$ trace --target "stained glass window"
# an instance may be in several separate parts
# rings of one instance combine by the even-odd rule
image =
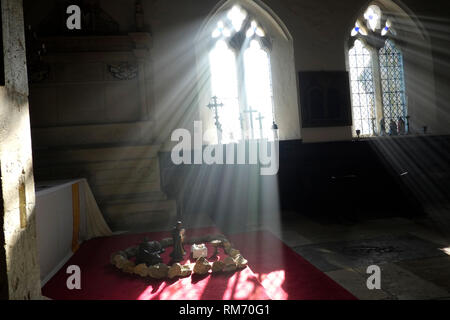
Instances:
[[[209,56],[211,75],[211,88],[212,96],[219,97],[220,101],[225,106],[218,109],[219,115],[219,119],[222,125],[222,141],[232,141],[241,134],[239,124],[234,120],[239,118],[238,84],[237,82],[236,67],[236,57],[234,51],[230,49],[226,42],[223,40],[219,40],[211,51]]]
[[[379,55],[380,71],[382,90],[383,111],[386,129],[391,121],[398,122],[399,118],[405,119],[406,115],[406,105],[403,66],[403,60],[401,52],[396,47],[393,41],[389,39],[387,39],[383,48],[379,49]]]
[[[356,134],[358,129],[361,135],[381,135],[388,134],[407,133],[409,128],[405,127],[407,120],[407,110],[402,53],[396,46],[391,37],[396,35],[391,17],[385,15],[378,5],[370,5],[362,16],[358,18],[350,35],[355,38],[353,47],[348,52],[349,58],[353,119],[353,129]]]
[[[381,16],[381,10],[378,6],[374,5],[370,5],[364,14],[364,18],[365,18],[367,22],[367,26],[373,31],[380,28]]]
[[[269,49],[265,46],[266,34],[261,25],[247,12],[236,4],[225,14],[223,19],[218,22],[216,28],[212,31],[211,36],[214,41],[209,57],[210,64],[212,95],[217,97],[224,105],[219,111],[219,121],[222,128],[222,143],[236,142],[241,139],[259,139],[263,138],[272,139],[273,109],[273,103],[270,56]]]
[[[374,83],[372,67],[372,58],[369,50],[366,48],[361,40],[356,40],[353,48],[349,52],[350,73],[352,97],[354,130],[360,130],[362,135],[371,135],[374,133],[375,111],[375,100]]]
[[[271,131],[265,130],[263,128],[271,128],[273,118],[272,115],[272,90],[270,70],[270,58],[267,52],[261,48],[260,42],[252,40],[249,47],[244,51],[245,80],[245,84],[247,99],[247,103],[251,110],[255,110],[255,120],[252,131],[252,123],[250,123],[250,136],[261,138],[270,138],[266,135]]]

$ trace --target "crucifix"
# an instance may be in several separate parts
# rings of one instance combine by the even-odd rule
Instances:
[[[375,118],[371,118],[372,132],[375,137],[377,134],[377,132],[375,122],[376,119]]]
[[[219,144],[221,144],[222,138],[222,129],[221,124],[219,121],[218,109],[219,107],[223,107],[225,105],[222,103],[218,103],[218,99],[217,96],[215,96],[211,98],[212,102],[210,102],[207,106],[210,110],[214,109],[215,115],[215,123],[217,131],[218,143]]]
[[[252,107],[249,107],[249,109],[243,111],[246,113],[249,113],[250,115],[250,122],[251,134],[251,138],[254,139],[254,134],[253,117],[253,113],[258,111],[252,109]]]
[[[256,119],[258,121],[259,121],[260,137],[260,139],[263,139],[263,125],[262,121],[264,118],[260,112],[258,116]]]
[[[242,113],[240,113],[239,120],[240,120],[241,134],[241,139],[244,140],[245,140],[244,122],[245,119],[244,118]]]

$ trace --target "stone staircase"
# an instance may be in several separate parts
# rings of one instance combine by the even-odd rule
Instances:
[[[34,169],[36,180],[40,181],[86,177],[108,225],[115,231],[140,231],[167,230],[172,227],[177,215],[176,201],[168,199],[161,189],[158,153],[160,146],[138,141],[113,145],[76,145],[80,140],[80,136],[73,139],[66,139],[64,146],[59,146],[60,143],[50,143],[56,139],[46,139],[51,146],[36,148],[33,140],[34,152]],[[39,130],[34,130],[34,135],[39,138]],[[46,128],[45,135],[51,136]]]

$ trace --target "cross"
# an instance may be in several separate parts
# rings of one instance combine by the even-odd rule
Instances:
[[[214,109],[215,115],[215,124],[217,129],[218,143],[221,144],[222,136],[222,129],[221,125],[219,121],[218,109],[219,107],[223,107],[225,105],[222,103],[218,103],[218,99],[217,96],[211,97],[212,103],[211,102],[206,106],[210,109]]]
[[[376,119],[375,118],[371,118],[371,120],[373,135],[375,135],[376,137],[377,133],[375,122]]]
[[[252,107],[249,107],[249,109],[243,111],[246,113],[249,113],[250,115],[250,120],[251,134],[251,138],[254,139],[254,135],[253,118],[253,113],[258,111],[252,109]]]
[[[242,135],[241,133],[242,137],[242,141],[243,140],[245,139],[244,128],[244,120],[245,120],[242,113],[241,112],[239,117],[241,129]]]
[[[263,139],[263,126],[262,121],[264,118],[260,112],[259,115],[256,119],[258,122],[259,120],[260,134],[260,139]]]

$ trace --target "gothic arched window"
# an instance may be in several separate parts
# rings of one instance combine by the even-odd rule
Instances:
[[[361,135],[366,136],[391,134],[392,135],[403,134],[408,132],[407,124],[408,120],[403,67],[403,57],[401,51],[396,44],[393,38],[396,34],[391,17],[385,15],[378,5],[370,5],[361,17],[357,19],[355,26],[351,32],[351,37],[352,46],[348,53],[349,61],[352,99],[353,129],[354,134],[359,130]]]
[[[211,96],[217,98],[217,102],[224,105],[218,109],[218,116],[215,124],[222,130],[218,130],[218,141],[224,143],[235,142],[241,139],[273,139],[272,126],[274,122],[270,56],[271,42],[267,36],[265,31],[255,18],[240,6],[235,5],[225,13],[215,26],[210,35],[209,65],[211,84]]]

